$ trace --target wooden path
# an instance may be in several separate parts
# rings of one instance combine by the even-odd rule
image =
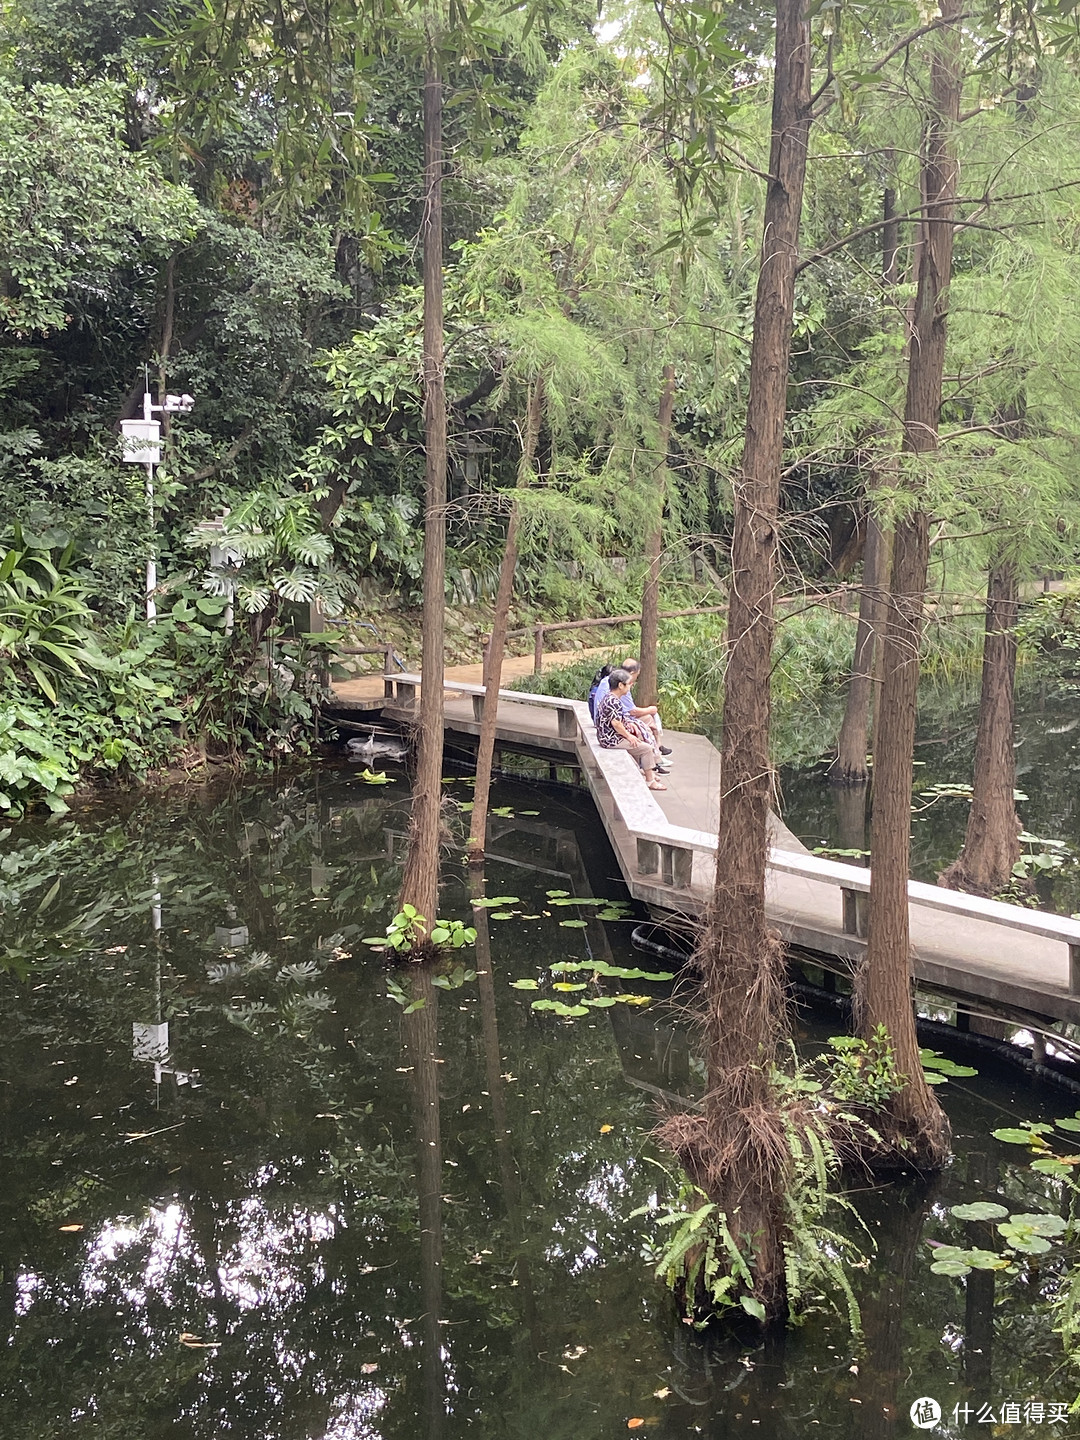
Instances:
[[[665,792],[648,792],[635,765],[625,753],[599,748],[586,706],[575,700],[501,692],[497,736],[499,745],[525,748],[580,767],[601,816],[627,886],[634,897],[658,911],[700,916],[710,896],[714,871],[719,787],[719,753],[706,737],[668,732],[674,761]],[[1080,922],[911,882],[909,889],[914,975],[922,984],[1017,1019],[1080,1023]],[[767,899],[769,916],[790,944],[852,963],[863,953],[869,870],[812,856],[778,818],[773,818]],[[445,709],[446,732],[469,740],[478,736],[483,702],[481,685],[448,675]],[[402,675],[389,678],[381,702],[384,719],[407,726],[413,716],[419,677]]]

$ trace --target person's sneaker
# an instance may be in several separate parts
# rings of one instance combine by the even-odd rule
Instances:
[[[669,747],[661,745],[659,748],[660,754],[663,755],[668,756],[672,754],[672,749]]]
[[[671,767],[667,765],[662,765],[658,764],[654,768],[656,774],[666,775],[671,773]]]

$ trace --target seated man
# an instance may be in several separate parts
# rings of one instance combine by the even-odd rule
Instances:
[[[596,728],[598,743],[604,748],[618,748],[626,750],[639,764],[649,790],[667,790],[666,786],[655,777],[656,753],[653,745],[632,732],[622,708],[622,702],[630,691],[630,675],[624,670],[616,667],[607,678],[608,693],[596,703]]]
[[[663,745],[663,729],[657,706],[638,707],[634,703],[632,695],[628,692],[624,698],[622,707],[625,719],[637,722],[633,727],[645,739],[653,743],[659,757],[671,756],[671,748]],[[632,685],[640,671],[640,662],[635,658],[627,658],[620,668],[629,674]],[[610,674],[606,679],[602,678],[595,691],[594,708],[609,692]],[[667,773],[668,767],[662,759],[658,762],[662,773]]]

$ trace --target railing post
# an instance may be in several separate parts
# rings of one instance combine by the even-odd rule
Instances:
[[[1075,994],[1080,994],[1080,943],[1070,943],[1069,947],[1070,963],[1070,991]]]
[[[535,628],[534,641],[534,675],[542,674],[545,628],[538,624]]]
[[[857,935],[863,941],[867,935],[867,902],[861,891],[841,888],[840,894],[844,900],[844,935]]]
[[[489,681],[489,651],[491,635],[484,635],[481,640],[482,648],[482,684],[487,685]]]

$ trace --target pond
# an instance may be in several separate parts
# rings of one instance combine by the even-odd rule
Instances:
[[[533,1008],[532,980],[551,997],[551,963],[589,958],[651,971],[622,920],[585,919],[594,907],[555,906],[555,899],[625,898],[613,857],[586,796],[522,783],[497,786],[486,894],[505,898],[458,974],[394,973],[360,941],[381,932],[391,914],[407,820],[406,778],[378,789],[332,763],[284,781],[250,780],[227,789],[106,802],[56,822],[24,824],[0,838],[0,902],[7,970],[0,977],[7,1039],[0,1062],[0,1292],[6,1343],[0,1355],[0,1433],[7,1440],[237,1436],[255,1440],[453,1440],[463,1436],[592,1440],[620,1436],[874,1437],[913,1433],[907,1410],[920,1395],[938,1398],[952,1434],[979,1433],[978,1406],[1045,1404],[1044,1422],[1076,1394],[1047,1308],[1054,1268],[1010,1279],[976,1271],[966,1280],[931,1274],[928,1239],[968,1245],[993,1240],[947,1214],[950,1204],[999,1196],[1013,1211],[1060,1209],[1055,1183],[989,1134],[998,1125],[1070,1114],[1075,1103],[989,1073],[944,1087],[958,1148],[954,1164],[933,1184],[863,1189],[851,1195],[877,1245],[857,1279],[866,1333],[865,1354],[856,1353],[845,1320],[821,1307],[767,1348],[748,1336],[704,1339],[680,1323],[642,1255],[647,1221],[633,1215],[664,1183],[649,1136],[661,1094],[693,1091],[701,1073],[687,1026],[665,983],[609,981],[608,994],[648,993],[650,1005],[615,1003],[569,1020]],[[447,850],[444,913],[469,915],[461,851]],[[801,1039],[817,1044],[837,1023],[804,1015]],[[457,779],[446,790],[466,801],[469,785]]]
[[[931,883],[962,848],[969,801],[950,792],[956,785],[971,785],[971,765],[978,714],[978,679],[957,685],[924,683],[920,694],[912,830],[912,875]],[[1080,853],[1080,720],[1076,699],[1063,696],[1058,688],[1021,671],[1016,703],[1018,813],[1027,832],[1043,841],[1065,842],[1070,858]],[[781,774],[784,822],[811,848],[859,849],[867,844],[861,792],[828,785],[824,764],[784,767]],[[1067,914],[1080,909],[1080,867],[1067,863],[1038,879],[1041,904]],[[1045,854],[1057,847],[1032,844],[1027,849]]]

